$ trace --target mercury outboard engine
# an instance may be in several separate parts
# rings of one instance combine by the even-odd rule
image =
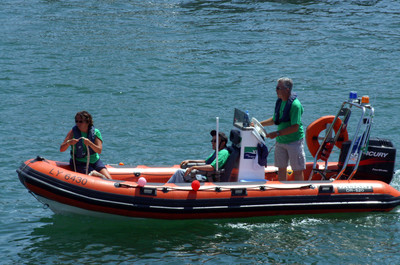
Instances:
[[[379,180],[385,182],[389,184],[393,178],[394,172],[395,160],[396,154],[396,150],[390,140],[374,138],[370,138],[367,152],[363,152],[361,158],[357,171],[353,177],[353,179],[364,180]],[[342,146],[338,164],[340,169],[342,168],[351,144],[351,140],[346,142],[344,142]],[[344,173],[347,177],[352,171],[354,169],[355,163],[351,164],[351,158]]]

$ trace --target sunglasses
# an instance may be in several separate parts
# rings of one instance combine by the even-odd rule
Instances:
[[[80,120],[75,120],[75,123],[84,123],[86,121]]]
[[[211,143],[216,143],[216,140],[211,140]]]
[[[282,87],[277,86],[276,89],[277,90],[282,90],[286,88]]]

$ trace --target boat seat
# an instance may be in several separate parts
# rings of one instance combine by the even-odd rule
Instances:
[[[228,148],[230,155],[225,164],[224,169],[221,173],[220,177],[220,181],[223,182],[229,182],[236,181],[231,177],[233,169],[238,168],[239,163],[241,138],[239,130],[234,129],[230,131],[230,136],[229,138],[232,144]]]
[[[232,145],[228,147],[228,151],[230,152],[230,155],[226,163],[224,168],[221,173],[220,180],[222,182],[228,182],[233,181],[231,175],[234,168],[238,168],[240,152],[240,148],[234,145]]]

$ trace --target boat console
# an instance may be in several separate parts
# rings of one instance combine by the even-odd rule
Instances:
[[[235,109],[233,122],[233,126],[237,128],[240,133],[241,140],[240,145],[239,167],[238,172],[238,181],[241,182],[265,180],[265,165],[260,161],[260,157],[266,154],[261,153],[263,149],[265,153],[268,152],[266,148],[264,137],[266,137],[266,132],[259,122],[253,117],[250,123],[249,114],[238,109]],[[253,126],[250,126],[252,122]]]

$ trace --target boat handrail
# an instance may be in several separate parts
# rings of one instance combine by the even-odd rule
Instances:
[[[357,171],[359,166],[360,160],[361,162],[362,153],[367,151],[366,147],[370,137],[370,132],[372,124],[372,120],[374,115],[374,108],[369,105],[354,105],[357,107],[362,109],[362,114],[359,121],[357,128],[351,141],[351,145],[350,145],[343,165],[341,170],[335,179],[342,177],[347,167],[351,157],[357,155],[356,163],[352,171],[349,175],[347,179],[351,180]],[[359,134],[362,124],[365,124],[365,128],[363,132]],[[365,117],[367,108],[370,110],[369,117]],[[357,143],[357,148],[353,151],[356,141]]]
[[[366,146],[370,136],[370,131],[374,114],[374,108],[368,104],[364,104],[358,99],[343,102],[333,121],[327,129],[326,134],[323,141],[319,147],[314,159],[313,167],[308,180],[311,180],[315,173],[319,173],[324,180],[328,169],[328,164],[329,156],[325,161],[325,166],[323,171],[318,169],[318,163],[319,155],[327,142],[329,142],[334,146],[339,139],[339,138],[343,129],[347,129],[348,122],[351,114],[351,108],[354,107],[361,109],[361,115],[356,129],[350,145],[347,154],[340,172],[336,175],[335,179],[339,179],[343,176],[351,158],[353,159],[357,155],[355,165],[352,171],[346,179],[351,180],[357,171],[361,158],[362,152],[366,151]],[[332,138],[332,134],[334,126],[339,118],[339,116],[344,116],[343,121],[336,133],[334,138]],[[365,127],[361,133],[360,132],[363,123]],[[356,150],[353,150],[356,142],[357,142],[357,146]],[[368,109],[369,114],[366,113]]]

